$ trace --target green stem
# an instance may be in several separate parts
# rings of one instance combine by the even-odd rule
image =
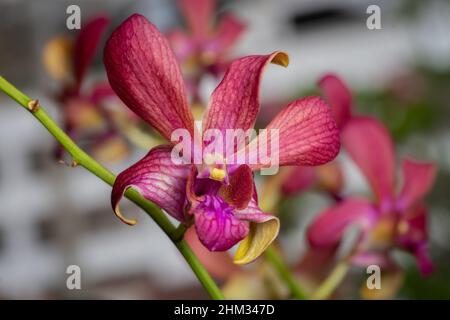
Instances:
[[[289,269],[286,265],[283,260],[278,253],[273,247],[268,247],[265,253],[266,259],[270,262],[277,272],[280,277],[285,283],[288,287],[290,291],[292,296],[296,299],[303,300],[307,299],[307,296],[299,286],[295,278],[291,273]]]
[[[349,264],[346,258],[338,263],[325,280],[319,287],[312,295],[311,298],[316,300],[320,300],[327,299],[336,289],[343,280],[349,269]]]
[[[19,104],[31,112],[36,119],[46,128],[67,151],[73,158],[74,163],[83,167],[108,184],[112,186],[115,180],[115,176],[108,170],[98,163],[80,148],[75,143],[50,117],[38,104],[16,88],[4,78],[0,76],[0,89]],[[214,281],[188,245],[183,239],[184,231],[184,227],[176,228],[170,221],[160,208],[144,198],[136,190],[130,189],[125,192],[125,196],[145,211],[159,226],[171,240],[183,256],[195,274],[202,285],[207,291],[212,299],[219,300],[225,299],[223,295]]]

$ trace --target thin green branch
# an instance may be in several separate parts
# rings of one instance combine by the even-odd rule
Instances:
[[[19,104],[32,113],[35,118],[48,130],[73,158],[74,163],[83,167],[108,184],[112,186],[115,180],[115,176],[108,170],[98,163],[80,148],[74,142],[51,118],[39,104],[38,101],[31,99],[16,88],[4,78],[0,76],[0,89]],[[185,259],[197,277],[200,282],[210,295],[212,299],[219,300],[225,299],[219,288],[183,238],[185,227],[176,228],[169,220],[159,207],[144,198],[135,190],[130,189],[126,191],[125,196],[145,211],[159,226],[171,240]]]
[[[312,294],[311,299],[318,300],[323,300],[329,298],[333,293],[336,289],[342,282],[349,269],[349,263],[347,259],[344,259],[336,265],[334,269],[330,273],[328,276],[315,292]]]
[[[266,259],[270,262],[277,272],[280,277],[285,283],[288,287],[291,293],[292,297],[296,299],[303,300],[307,299],[306,295],[300,287],[297,281],[290,271],[277,251],[272,247],[270,247],[266,250],[265,255]]]

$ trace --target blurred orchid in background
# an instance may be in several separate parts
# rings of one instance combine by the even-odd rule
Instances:
[[[82,28],[74,41],[68,37],[59,36],[52,39],[47,43],[43,51],[43,62],[49,74],[60,83],[60,92],[54,97],[61,106],[64,127],[70,137],[89,148],[93,153],[95,158],[106,162],[119,160],[128,154],[129,147],[120,133],[121,124],[125,122],[136,122],[137,118],[123,106],[107,82],[101,82],[93,85],[89,91],[84,87],[85,80],[94,56],[109,23],[109,19],[105,16],[96,16]],[[58,146],[55,156],[60,159],[64,156],[62,147]]]
[[[359,239],[351,253],[349,259],[353,264],[366,266],[372,264],[388,268],[395,268],[395,264],[390,257],[391,249],[398,248],[411,252],[416,258],[422,273],[427,276],[434,269],[427,253],[427,212],[423,199],[430,190],[434,182],[436,167],[431,163],[418,162],[407,158],[403,162],[403,184],[396,183],[394,146],[388,133],[382,124],[373,118],[359,116],[354,118],[346,126],[342,133],[342,142],[345,150],[357,165],[368,181],[376,197],[375,203],[368,199],[351,196],[347,197],[343,201],[319,214],[308,230],[308,240],[313,249],[326,249],[337,248],[350,226],[357,226],[359,231]],[[399,193],[395,191],[401,186]]]
[[[216,19],[216,0],[178,0],[177,4],[186,24],[186,30],[175,29],[168,33],[167,37],[171,45],[177,59],[182,69],[185,81],[191,100],[191,104],[194,109],[194,116],[197,107],[200,114],[204,107],[199,92],[200,83],[204,76],[209,74],[219,78],[227,68],[231,61],[228,55],[245,30],[245,24],[232,14],[225,14],[220,19]]]
[[[344,183],[341,166],[338,159],[323,165],[314,167],[299,166],[283,168],[279,175],[267,179],[264,183],[262,194],[266,206],[274,210],[279,203],[285,197],[292,197],[312,188],[324,192],[337,201],[341,201],[341,194]],[[350,91],[343,81],[336,74],[326,74],[319,80],[318,84],[326,100],[331,108],[332,114],[341,132],[351,118],[352,110],[352,99]]]
[[[330,194],[338,202],[341,198],[341,192],[344,184],[341,167],[337,160],[325,165],[314,168],[300,167],[292,168],[290,174],[286,175],[287,179],[282,183],[281,188],[282,194],[290,196],[312,187],[315,187]],[[334,74],[330,73],[325,75],[319,80],[318,84],[323,94],[325,99],[329,104],[331,108],[333,116],[341,132],[343,131],[352,118],[353,101],[351,93],[347,85],[343,82],[341,78]]]
[[[235,257],[235,263],[250,263],[262,253],[278,234],[279,222],[276,217],[264,213],[259,209],[252,171],[262,168],[264,164],[228,164],[224,154],[202,154],[201,158],[220,157],[214,163],[206,165],[176,164],[171,157],[172,144],[155,147],[140,161],[117,176],[112,193],[112,205],[118,217],[128,224],[134,224],[136,220],[128,220],[121,215],[118,204],[125,190],[133,186],[146,198],[154,202],[182,223],[189,226],[194,223],[199,240],[211,251],[226,251],[242,240]],[[105,48],[104,61],[111,86],[128,107],[145,120],[169,141],[174,130],[184,128],[193,138],[195,129],[193,116],[188,106],[183,80],[176,59],[163,35],[143,16],[135,14],[129,18],[113,33]],[[310,97],[294,101],[285,107],[268,126],[268,130],[279,129],[279,165],[318,165],[330,161],[337,155],[340,145],[338,131],[328,106],[319,97]],[[212,94],[209,109],[204,117],[203,130],[212,129],[223,131],[227,129],[240,129],[244,131],[252,128],[259,110],[258,95],[261,75],[264,68],[270,62],[284,66],[288,65],[288,56],[280,51],[267,55],[257,55],[240,58],[231,64],[222,81]],[[253,158],[252,148],[248,147],[250,151],[249,158]],[[190,157],[187,162],[192,163]]]

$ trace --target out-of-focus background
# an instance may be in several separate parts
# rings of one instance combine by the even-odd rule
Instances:
[[[436,185],[428,199],[430,207],[430,245],[432,258],[437,263],[437,271],[427,279],[421,278],[413,261],[407,257],[400,256],[406,271],[405,283],[398,298],[450,298],[450,126],[450,2],[445,0],[418,1],[310,0],[241,0],[219,2],[219,12],[231,11],[247,23],[248,27],[232,55],[262,54],[282,49],[290,54],[291,63],[288,69],[269,67],[264,77],[261,96],[264,105],[283,102],[317,90],[316,82],[324,72],[337,72],[348,82],[356,98],[357,112],[375,115],[387,125],[396,141],[398,153],[436,162],[439,168]],[[0,99],[0,298],[139,298],[207,298],[190,269],[166,237],[151,220],[128,203],[122,208],[130,216],[136,215],[140,222],[134,228],[123,225],[114,216],[109,204],[110,188],[80,168],[69,168],[58,163],[52,156],[54,140],[39,123],[2,93]],[[121,0],[87,1],[23,0],[0,0],[0,74],[41,103],[56,119],[60,119],[58,108],[50,95],[56,86],[44,71],[41,61],[41,52],[46,41],[56,35],[70,35],[74,32],[66,29],[66,8],[71,4],[80,5],[82,23],[98,13],[107,13],[112,20],[108,34],[129,15],[137,11],[146,16],[164,32],[181,25],[181,18],[174,1],[162,0],[131,1]],[[283,229],[281,240],[289,261],[294,263],[305,250],[304,229],[311,217],[328,203],[314,192],[308,192],[293,201],[289,227]],[[82,273],[82,290],[67,290],[66,285],[66,267],[73,264],[80,266]],[[366,190],[367,186],[355,168],[348,164],[344,171],[349,180],[346,192]],[[366,9],[372,3],[381,7],[382,30],[368,30]],[[107,165],[116,174],[141,157],[147,151],[135,149],[127,160]],[[89,79],[105,77],[99,53]],[[217,83],[212,79],[203,85],[202,90],[206,96]],[[363,278],[362,271],[351,276]]]

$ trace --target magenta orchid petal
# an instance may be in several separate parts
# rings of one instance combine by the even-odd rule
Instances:
[[[293,195],[297,193],[307,189],[313,185],[316,181],[317,175],[315,168],[311,167],[297,166],[299,167],[292,167],[289,174],[285,178],[281,186],[281,189],[284,195]]]
[[[109,84],[110,83],[97,83],[93,88],[90,93],[90,97],[89,98],[91,102],[95,105],[99,104],[100,103],[106,99],[111,98],[117,97],[117,96],[114,91]]]
[[[418,205],[410,209],[403,213],[399,220],[397,228],[397,232],[396,243],[404,249],[414,253],[416,250],[416,248],[427,242],[428,238],[428,223],[427,219],[428,215],[427,208],[422,204],[418,204]]]
[[[186,33],[181,30],[171,30],[166,36],[172,48],[177,59],[181,65],[192,55],[195,49],[195,45],[191,39]]]
[[[185,223],[184,211],[184,207],[186,199],[186,184],[188,175],[190,171],[190,166],[184,165],[177,165],[172,162],[171,155],[172,146],[168,145],[162,145],[152,149],[145,157],[135,164],[118,175],[115,182],[112,190],[111,201],[112,206],[117,216],[124,222],[131,225],[135,224],[136,220],[130,220],[123,217],[119,209],[119,203],[125,191],[130,187],[136,189],[142,196],[158,205],[177,220]]]
[[[229,184],[223,186],[220,190],[220,194],[222,198],[232,205],[237,209],[243,209],[247,207],[254,193],[253,178],[253,174],[249,166],[245,165],[241,165],[232,173],[229,179]]]
[[[239,271],[239,267],[233,263],[233,260],[229,253],[225,252],[211,252],[200,242],[196,233],[195,227],[191,227],[185,232],[184,238],[188,243],[191,248],[209,273],[216,278],[224,280],[229,278]]]
[[[435,268],[433,263],[429,255],[428,250],[426,243],[424,243],[419,246],[416,249],[414,253],[417,262],[422,275],[427,276],[434,272]]]
[[[259,139],[258,144],[254,143],[250,143],[247,153],[249,157],[250,166],[254,170],[264,167],[262,163],[256,159],[258,155],[258,151],[261,146],[266,146],[265,148],[272,159],[278,151],[279,166],[314,166],[326,163],[334,159],[338,154],[340,147],[339,131],[331,113],[330,109],[322,99],[318,97],[306,97],[295,101],[287,105],[272,121],[267,127],[267,139]],[[271,130],[277,130],[279,143],[271,147]]]
[[[340,242],[345,232],[350,225],[357,225],[362,233],[363,234],[369,231],[371,226],[373,226],[376,220],[377,213],[372,203],[364,199],[350,198],[339,204],[324,211],[317,216],[307,230],[307,237],[310,244],[313,248],[329,248],[337,246]]]
[[[185,128],[193,135],[193,117],[187,102],[185,87],[177,61],[165,37],[142,15],[134,14],[119,26],[107,42],[104,54],[104,61],[109,81],[113,89],[128,107],[147,122],[169,140],[173,131],[180,128]]]
[[[436,166],[432,163],[428,163],[420,162],[409,159],[405,159],[402,164],[404,181],[402,190],[401,191],[398,200],[399,209],[404,210],[421,201],[430,190],[434,183],[436,172]]]
[[[274,216],[270,214],[263,212],[259,207],[257,202],[255,198],[252,198],[245,209],[237,210],[236,209],[235,215],[241,220],[245,220],[250,222],[261,223],[268,221],[274,218]]]
[[[248,56],[235,60],[230,66],[221,82],[212,94],[208,111],[204,119],[204,130],[209,129],[216,129],[220,130],[233,129],[240,129],[245,130],[253,128],[260,107],[258,94],[262,72],[268,63],[278,64],[284,66],[288,66],[288,55],[282,52],[275,52],[269,55],[258,55]]]
[[[396,241],[397,245],[415,255],[419,267],[423,275],[427,275],[434,270],[433,264],[429,257],[427,244],[428,240],[428,212],[426,207],[421,203],[414,206],[403,213],[398,223]]]
[[[390,257],[387,251],[365,251],[356,254],[352,256],[351,261],[353,265],[357,266],[366,267],[370,265],[377,265],[383,268],[394,268],[395,264]]]
[[[395,167],[395,159],[393,143],[389,134],[383,125],[379,121],[374,118],[366,117],[354,117],[345,127],[342,132],[342,141],[344,148],[365,176],[382,206],[391,201],[394,197]]]
[[[319,80],[319,85],[322,90],[326,100],[330,104],[333,115],[337,123],[339,128],[342,128],[347,122],[350,119],[352,111],[352,97],[351,93],[349,89],[345,84],[337,75],[331,74],[327,74]]]
[[[93,58],[102,36],[106,30],[110,20],[104,16],[99,16],[91,21],[81,28],[74,45],[74,71],[75,81],[77,89],[80,87],[85,74]]]
[[[234,46],[239,39],[242,35],[246,28],[246,24],[233,15],[229,14],[222,17],[217,27],[217,32],[210,45],[208,49],[213,50],[218,54],[222,54]]]
[[[195,218],[195,227],[200,240],[210,251],[224,251],[229,249],[246,237],[249,231],[249,226],[248,222],[242,221],[235,216],[233,209],[228,203],[224,201],[221,197],[207,194],[191,210],[191,214],[193,214]]]
[[[193,36],[200,38],[207,36],[210,32],[212,26],[211,24],[213,20],[216,4],[216,0],[178,0],[177,4],[186,22],[187,26],[190,30]]]

